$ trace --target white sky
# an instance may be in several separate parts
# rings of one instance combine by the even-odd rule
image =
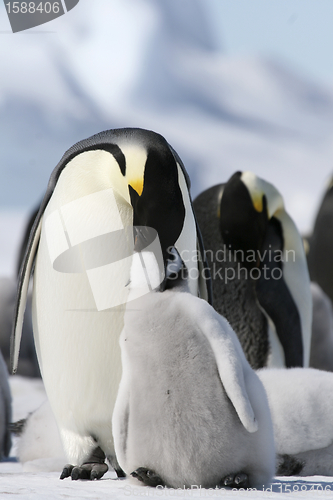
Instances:
[[[323,82],[327,82],[333,85],[333,0],[208,0],[211,4],[213,15],[213,21],[216,25],[221,45],[227,55],[231,56],[249,54],[274,55],[306,75]]]
[[[210,7],[213,23],[216,27],[216,34],[222,49],[227,56],[262,54],[260,55],[276,56],[295,69],[316,80],[333,85],[333,0],[201,0]],[[10,29],[10,25],[5,12],[4,3],[0,3],[0,36],[8,36]],[[25,32],[30,34],[35,31],[57,30],[59,21],[53,21],[47,24]],[[87,0],[80,0],[80,5],[74,8],[82,8]],[[98,7],[98,0],[94,0],[94,4]],[[70,15],[76,15],[73,10]],[[19,33],[11,36],[20,36]]]

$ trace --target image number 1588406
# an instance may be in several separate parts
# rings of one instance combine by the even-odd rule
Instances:
[[[21,2],[15,1],[13,2],[9,2],[5,4],[7,9],[8,14],[19,14],[17,13],[23,14],[27,13],[31,14],[38,13],[42,14],[43,13],[49,14],[50,13],[58,14],[60,10],[60,2]]]
[[[50,22],[72,10],[79,2],[79,0],[55,0],[17,1],[10,1],[4,0],[4,2],[13,33],[23,31]]]

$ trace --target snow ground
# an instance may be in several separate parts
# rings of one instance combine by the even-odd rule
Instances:
[[[84,481],[59,480],[57,473],[23,473],[19,463],[0,463],[0,498],[32,500],[84,499],[99,500],[111,499],[115,500],[128,498],[147,497],[153,500],[163,498],[191,498],[195,499],[222,498],[226,500],[235,500],[239,498],[263,498],[268,500],[275,498],[283,499],[314,498],[333,498],[333,485],[328,478],[317,476],[300,480],[296,478],[282,478],[272,484],[270,491],[242,491],[197,489],[187,490],[159,489],[137,486],[130,479],[118,480],[109,472],[101,480],[92,482]]]
[[[147,497],[153,499],[167,498],[194,499],[222,498],[226,500],[241,498],[287,499],[306,498],[333,498],[333,478],[321,476],[305,477],[283,477],[275,478],[270,489],[263,491],[211,490],[196,488],[189,490],[159,489],[141,486],[132,478],[117,480],[114,471],[109,471],[100,481],[72,481],[68,479],[61,481],[59,478],[60,472],[51,472],[25,471],[20,463],[16,462],[15,455],[18,442],[15,438],[12,449],[11,456],[7,461],[0,462],[0,499],[21,500],[57,500],[78,499],[105,500],[109,498],[114,500],[130,498]],[[30,379],[18,376],[10,376],[10,382],[13,400],[13,421],[23,418],[30,412],[39,407],[46,397],[42,381],[38,379]],[[34,466],[38,467],[38,462],[35,462]]]

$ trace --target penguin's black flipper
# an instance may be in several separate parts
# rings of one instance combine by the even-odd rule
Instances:
[[[15,374],[17,370],[18,361],[22,331],[24,315],[27,299],[28,289],[30,278],[33,268],[40,237],[42,224],[42,216],[45,208],[42,204],[34,222],[30,234],[29,239],[21,266],[18,282],[17,297],[15,306],[13,327],[11,336],[10,357],[10,363],[11,373]]]
[[[34,224],[36,218],[39,211],[39,206],[36,208],[34,208],[33,212],[30,214],[24,233],[19,250],[19,253],[17,261],[17,265],[16,274],[18,278],[22,264],[25,254],[27,246],[29,241],[30,233]]]
[[[242,472],[240,472],[235,475],[231,474],[230,474],[222,479],[219,485],[221,487],[239,488],[243,488],[245,489],[249,487],[249,479],[247,474]]]
[[[165,486],[165,484],[161,478],[153,471],[149,469],[142,467],[141,467],[131,473],[132,476],[136,478],[147,486],[155,487],[160,485]]]
[[[261,264],[261,272],[260,277],[256,282],[256,290],[259,303],[272,320],[275,326],[276,331],[284,351],[285,359],[285,363],[287,368],[303,366],[304,353],[301,319],[298,309],[287,285],[285,281],[283,273],[282,262],[276,262],[269,257],[270,252],[282,252],[283,246],[283,234],[280,221],[273,216],[267,224],[266,234],[261,253],[265,256]],[[277,269],[279,272],[278,277],[273,274]]]

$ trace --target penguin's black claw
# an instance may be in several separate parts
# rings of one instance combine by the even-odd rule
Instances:
[[[74,466],[70,464],[66,464],[63,469],[62,474],[61,472],[60,479],[62,480],[72,475],[71,474],[71,473],[74,467]]]
[[[155,474],[155,472],[146,468],[142,467],[140,467],[131,473],[131,475],[148,486],[155,487],[159,485],[160,485],[164,486],[165,484],[159,476]]]
[[[243,488],[245,489],[249,487],[249,479],[247,474],[241,472],[235,475],[231,474],[230,474],[223,478],[219,485],[222,487],[239,488]]]
[[[235,476],[234,481],[237,488],[248,488],[249,486],[249,479],[247,474],[243,473],[239,473]]]

